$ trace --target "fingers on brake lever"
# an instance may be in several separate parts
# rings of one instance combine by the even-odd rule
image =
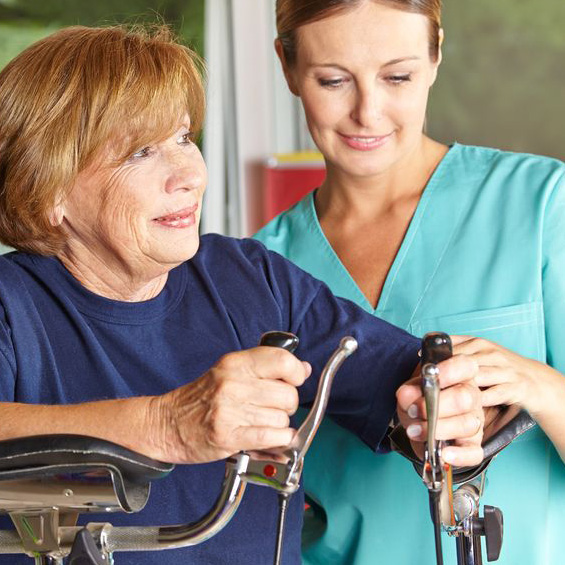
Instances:
[[[289,446],[285,446],[259,457],[255,453],[247,455],[251,456],[247,469],[247,480],[254,483],[264,484],[283,492],[293,492],[297,490],[302,471],[304,457],[322,421],[329,397],[333,380],[343,361],[357,349],[357,341],[351,337],[344,337],[326,364],[319,380],[317,394],[311,409]],[[298,338],[292,334],[285,332],[268,332],[262,336],[260,344],[284,348],[293,352],[298,344]]]
[[[422,342],[422,391],[424,396],[428,421],[428,433],[426,445],[424,465],[422,479],[430,492],[441,493],[439,502],[440,506],[439,512],[441,520],[445,525],[454,525],[454,518],[452,504],[452,479],[451,466],[444,463],[441,457],[443,442],[436,440],[436,431],[439,414],[439,399],[440,389],[438,364],[452,356],[452,344],[448,335],[441,332],[433,332],[425,335]]]

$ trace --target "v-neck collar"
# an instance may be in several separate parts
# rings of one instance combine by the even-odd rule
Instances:
[[[310,194],[306,203],[306,212],[309,217],[309,223],[314,226],[317,233],[321,238],[324,250],[333,264],[341,279],[346,281],[351,292],[350,297],[369,312],[390,321],[393,317],[398,318],[395,314],[398,306],[397,302],[390,306],[397,284],[402,279],[402,268],[408,257],[412,254],[413,244],[417,235],[421,230],[423,219],[429,216],[429,212],[434,195],[443,187],[448,184],[443,181],[449,170],[449,164],[459,151],[459,145],[454,143],[441,160],[428,181],[420,198],[396,256],[387,274],[377,305],[373,307],[343,264],[327,239],[319,222],[315,207],[315,190]],[[406,328],[417,308],[417,304],[408,320],[403,316],[404,321],[401,325]]]

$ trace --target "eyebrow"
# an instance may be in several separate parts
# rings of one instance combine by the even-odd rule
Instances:
[[[389,66],[395,65],[395,64],[407,61],[414,60],[418,60],[421,58],[417,56],[409,56],[407,57],[403,57],[394,59],[390,61],[389,61],[383,65],[384,67]]]
[[[414,56],[408,56],[406,57],[402,57],[391,60],[383,64],[382,67],[388,67],[403,62],[415,60],[420,60],[422,57]],[[336,63],[325,63],[315,64],[315,63],[310,65],[311,67],[326,68],[338,68],[343,70],[347,70],[340,65]]]

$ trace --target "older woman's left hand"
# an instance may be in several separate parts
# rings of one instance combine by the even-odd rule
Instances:
[[[481,399],[481,392],[475,380],[479,368],[475,359],[465,355],[456,355],[439,364],[440,398],[436,438],[440,440],[453,440],[452,444],[443,447],[442,454],[445,461],[457,466],[479,465],[483,458],[483,451],[481,447],[485,417]],[[401,423],[405,428],[415,451],[421,458],[423,454],[423,444],[426,440],[427,426],[425,408],[421,387],[420,367],[418,366],[412,379],[400,387],[397,392],[397,412]]]

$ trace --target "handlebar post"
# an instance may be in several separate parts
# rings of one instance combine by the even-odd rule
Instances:
[[[282,450],[282,454],[288,461],[288,473],[286,478],[278,487],[279,515],[275,550],[274,565],[280,565],[282,557],[282,548],[286,513],[290,497],[298,488],[303,466],[303,460],[320,425],[326,409],[334,376],[345,359],[357,349],[357,341],[351,337],[344,337],[328,361],[321,375],[316,396],[312,408],[288,447]],[[262,336],[260,344],[284,348],[292,353],[298,345],[298,338],[292,334],[284,332],[268,332]]]
[[[282,557],[282,549],[283,545],[286,516],[289,500],[291,495],[281,490],[278,494],[278,519],[274,559],[274,565],[280,565]],[[265,346],[270,346],[279,347],[291,352],[294,352],[298,345],[298,337],[286,332],[266,332],[261,338],[260,345]]]
[[[439,414],[439,399],[440,391],[438,363],[452,356],[451,340],[448,335],[440,332],[433,332],[425,335],[422,341],[422,391],[424,396],[428,423],[428,432],[426,444],[422,479],[428,490],[431,515],[434,528],[434,533],[437,565],[443,565],[443,556],[441,538],[442,523],[451,525],[454,521],[452,517],[451,484],[451,467],[443,463],[441,456],[442,443],[436,439],[436,427]]]

